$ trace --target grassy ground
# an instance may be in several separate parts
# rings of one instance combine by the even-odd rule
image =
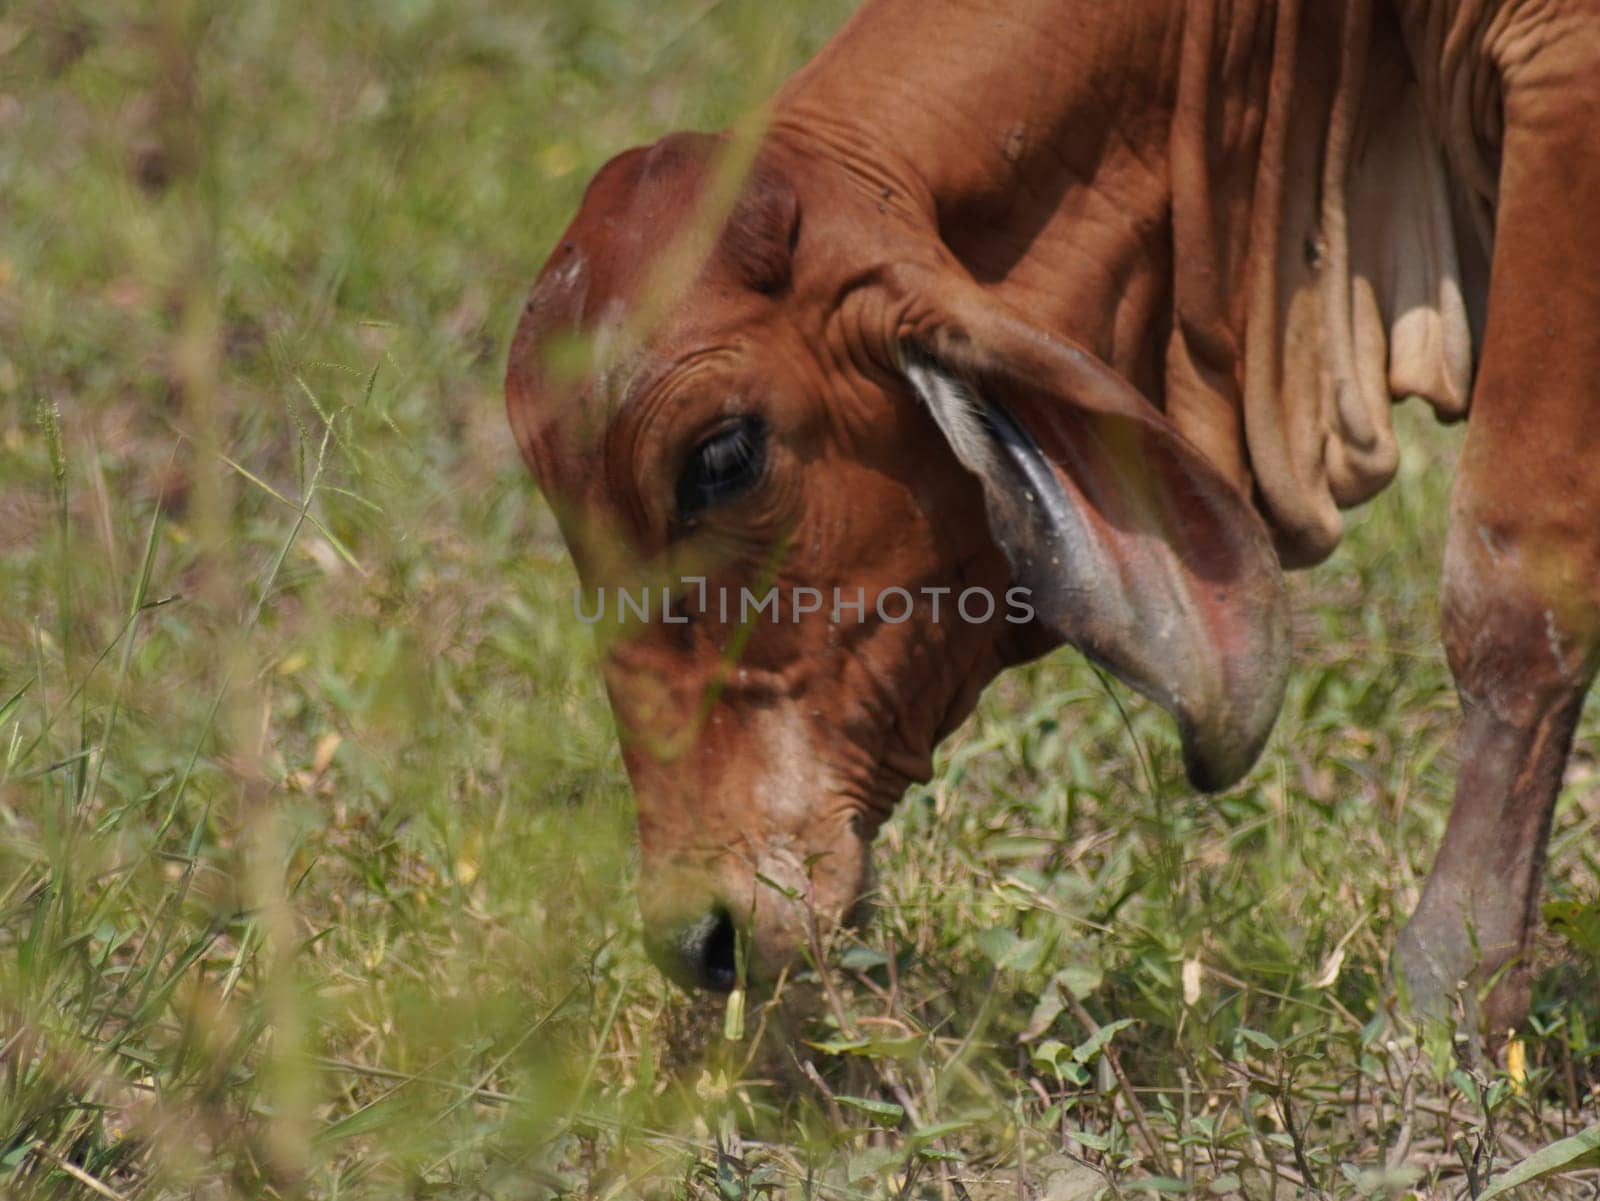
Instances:
[[[504,430],[499,379],[519,298],[595,167],[617,149],[679,126],[713,127],[756,102],[839,23],[851,3],[826,0],[791,18],[755,1],[369,0],[235,6],[193,0],[78,6],[22,1],[0,11],[0,1195],[19,1197],[796,1197],[1083,1198],[1150,1194],[1347,1197],[1475,1194],[1511,1160],[1600,1119],[1600,991],[1580,920],[1541,935],[1535,1016],[1497,1066],[1394,1040],[1377,1007],[1384,955],[1431,860],[1451,792],[1453,700],[1434,634],[1434,584],[1455,436],[1410,413],[1400,484],[1358,517],[1339,556],[1296,582],[1299,670],[1273,743],[1247,784],[1214,801],[1186,792],[1167,721],[1064,654],[1003,679],[882,835],[880,917],[820,975],[743,1014],[671,991],[642,959],[631,898],[631,811],[585,633],[570,616],[571,569]],[[1549,889],[1595,922],[1598,726],[1585,722],[1554,838]]]

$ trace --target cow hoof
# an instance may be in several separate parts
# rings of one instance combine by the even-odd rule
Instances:
[[[1397,939],[1390,966],[1388,988],[1395,1014],[1419,1029],[1439,1022],[1449,1024],[1464,1047],[1466,1061],[1477,1065],[1496,1056],[1527,1017],[1531,1004],[1531,976],[1523,964],[1513,963],[1493,976],[1482,967],[1472,968],[1469,956],[1454,949],[1448,941],[1429,939],[1425,924],[1414,919]],[[1493,985],[1483,993],[1485,978],[1493,978]]]
[[[1521,963],[1512,965],[1504,971],[1489,992],[1483,1003],[1483,1018],[1487,1039],[1491,1049],[1496,1051],[1525,1023],[1531,1008],[1532,993],[1531,974]]]

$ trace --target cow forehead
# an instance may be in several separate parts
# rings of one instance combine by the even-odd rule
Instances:
[[[549,258],[530,295],[518,332],[519,354],[549,353],[551,340],[562,335],[589,340],[612,352],[627,314],[637,310],[663,252],[690,229],[705,185],[712,140],[704,135],[674,135],[652,146],[625,152],[605,165],[588,187],[582,206]]]
[[[513,427],[541,482],[564,491],[582,481],[611,426],[630,400],[648,392],[680,355],[698,351],[695,342],[738,340],[753,303],[787,284],[790,252],[798,229],[798,202],[785,174],[758,158],[730,207],[709,195],[724,139],[704,134],[674,134],[649,147],[627,151],[607,163],[590,184],[579,212],[555,248],[530,295],[513,346],[507,380]]]
[[[706,185],[717,140],[706,134],[673,134],[651,146],[623,152],[602,167],[589,186],[581,206],[535,288],[536,296],[548,281],[555,299],[578,303],[561,315],[582,326],[594,321],[601,309],[615,301],[636,301],[661,251],[693,225]],[[583,280],[581,295],[572,294],[566,275],[574,266]]]
[[[543,485],[560,489],[568,472],[584,470],[644,357],[634,317],[662,252],[692,224],[716,140],[706,135],[682,134],[619,155],[604,166],[589,185],[581,208],[555,247],[529,296],[514,338],[507,374],[508,407],[518,442]]]

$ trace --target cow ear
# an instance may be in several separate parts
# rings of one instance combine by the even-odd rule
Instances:
[[[1041,622],[1173,714],[1179,725],[1189,779],[1199,789],[1214,790],[1237,782],[1258,757],[1281,705],[1289,655],[1287,607],[1283,577],[1263,523],[1251,505],[1130,385],[1094,356],[1000,312],[967,313],[962,320],[942,320],[901,342],[901,369],[962,462],[983,483],[990,527]]]

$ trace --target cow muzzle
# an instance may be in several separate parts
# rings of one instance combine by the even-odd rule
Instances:
[[[821,952],[840,925],[855,925],[864,915],[868,871],[865,845],[839,849],[819,860],[783,850],[764,854],[752,862],[730,860],[700,871],[677,866],[655,871],[646,863],[639,888],[646,951],[662,973],[685,989],[726,992],[745,984],[771,986],[787,973],[803,967],[811,954]]]
[[[730,912],[719,902],[697,919],[659,924],[646,923],[644,942],[648,954],[659,970],[675,983],[687,990],[703,989],[716,992],[730,992],[739,984],[739,932]]]

